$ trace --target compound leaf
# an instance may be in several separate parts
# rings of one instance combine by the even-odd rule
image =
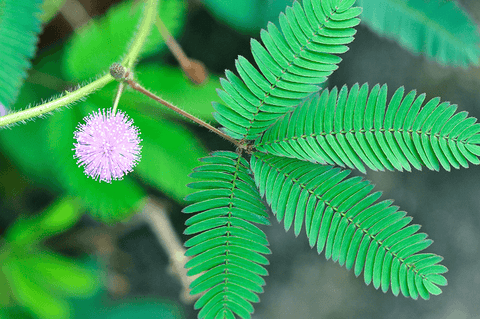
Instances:
[[[364,9],[361,17],[363,22],[376,32],[387,37],[395,40],[410,51],[423,54],[432,59],[444,65],[467,66],[472,64],[478,65],[480,54],[479,44],[480,36],[477,29],[477,25],[455,1],[443,1],[437,0],[433,1],[417,0],[404,1],[392,0],[357,0],[356,3]]]
[[[356,32],[354,28],[360,21],[357,17],[361,12],[361,8],[351,7],[354,2],[343,0],[332,0],[329,7],[320,6],[318,1],[305,0],[302,5],[295,1],[292,7],[287,7],[286,12],[279,15],[280,30],[272,23],[268,23],[267,30],[261,30],[262,45],[256,40],[251,40],[251,49],[259,71],[248,61],[240,56],[236,61],[236,67],[239,77],[230,71],[226,71],[226,79],[221,80],[223,90],[219,94],[228,107],[215,105],[215,119],[224,126],[225,132],[235,138],[253,140],[275,122],[278,118],[298,104],[312,93],[320,89],[319,84],[323,83],[332,72],[338,68],[337,64],[342,60],[336,55],[348,51],[347,44],[353,41],[353,37]]]
[[[255,181],[279,221],[283,221],[286,230],[294,226],[295,235],[299,235],[303,223],[311,246],[316,245],[318,253],[324,251],[326,258],[336,261],[350,269],[354,267],[356,277],[363,271],[365,284],[373,283],[374,288],[382,287],[382,291],[386,292],[390,286],[394,294],[398,295],[400,286],[403,295],[407,297],[428,299],[430,294],[439,294],[441,289],[436,285],[445,285],[446,281],[442,274],[448,270],[438,263],[443,258],[433,254],[419,253],[433,242],[426,238],[426,234],[416,232],[419,225],[409,225],[411,219],[386,200],[377,203],[380,193],[370,193],[374,186],[358,177],[348,178],[349,172],[339,168],[255,152],[250,160]],[[280,196],[275,193],[275,189],[282,189]]]
[[[215,152],[210,156],[200,160],[205,164],[195,169],[191,176],[199,180],[188,185],[198,191],[186,197],[192,204],[183,209],[183,213],[196,213],[187,220],[185,234],[196,234],[184,244],[188,249],[185,255],[194,257],[185,264],[189,275],[202,274],[191,284],[192,294],[204,293],[195,304],[195,309],[200,309],[199,318],[230,318],[234,313],[243,318],[249,318],[253,310],[251,303],[259,301],[257,293],[263,292],[264,280],[260,277],[268,274],[263,266],[269,263],[263,255],[270,253],[265,235],[255,224],[269,225],[267,214],[249,170],[249,163],[237,154],[230,152]]]
[[[0,106],[9,107],[15,102],[21,86],[27,75],[26,71],[31,65],[29,60],[34,56],[38,39],[38,35],[41,29],[41,22],[39,16],[41,12],[41,7],[42,1],[38,0],[28,0],[19,2],[14,0],[1,0],[0,5]]]
[[[415,90],[405,95],[403,87],[399,88],[387,104],[387,86],[376,86],[369,91],[368,84],[359,87],[357,83],[349,91],[345,85],[338,94],[338,89],[326,90],[305,102],[283,117],[254,142],[258,151],[309,161],[359,169],[362,173],[366,171],[364,164],[372,170],[405,170],[410,171],[412,166],[420,170],[423,165],[432,170],[437,170],[441,167],[448,171],[453,168],[468,167],[468,162],[479,165],[480,146],[480,127],[475,118],[468,117],[466,112],[455,113],[457,107],[447,102],[440,103],[440,98],[434,98],[424,104],[425,94],[417,95]]]

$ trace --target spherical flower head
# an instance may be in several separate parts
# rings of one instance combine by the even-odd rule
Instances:
[[[121,180],[127,173],[131,172],[139,161],[141,156],[141,150],[139,134],[139,129],[133,125],[133,120],[128,117],[124,112],[118,110],[114,115],[111,109],[105,110],[106,109],[96,111],[84,118],[85,124],[79,124],[74,134],[77,143],[74,143],[75,157],[80,168],[84,166],[84,173],[96,180],[103,181],[110,183],[113,180]]]

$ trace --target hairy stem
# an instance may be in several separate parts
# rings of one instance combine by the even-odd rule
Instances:
[[[0,127],[1,127],[23,121],[45,114],[63,106],[73,103],[85,97],[96,90],[101,88],[109,83],[114,79],[110,74],[107,74],[83,87],[71,92],[67,92],[59,98],[53,100],[49,102],[21,111],[13,113],[0,117]],[[145,42],[153,24],[154,24],[159,0],[148,0],[145,4],[145,10],[139,25],[138,31],[131,46],[124,59],[124,63],[130,69],[139,55],[142,47]]]
[[[130,87],[139,92],[162,104],[177,113],[182,115],[191,120],[215,133],[220,136],[236,145],[240,149],[245,149],[248,147],[239,141],[227,135],[218,129],[209,124],[202,120],[179,108],[157,96],[143,87],[134,80],[130,78],[130,72],[125,73],[125,81]]]
[[[58,108],[75,102],[98,89],[104,86],[113,80],[113,77],[109,74],[108,74],[95,81],[77,90],[71,92],[67,92],[59,98],[49,102],[40,105],[35,107],[30,108],[17,112],[13,113],[0,117],[0,127],[33,118],[52,111]]]
[[[122,93],[124,89],[124,84],[125,83],[121,82],[118,87],[114,102],[112,114],[115,114],[117,109],[120,98]]]
[[[122,63],[127,69],[132,69],[133,66],[140,53],[143,46],[151,30],[152,26],[155,22],[158,10],[157,9],[159,0],[148,0],[145,6],[143,18],[140,23],[138,32],[135,37],[134,41],[131,46],[129,50]]]

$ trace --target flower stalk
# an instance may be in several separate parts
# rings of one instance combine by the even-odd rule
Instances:
[[[236,145],[239,149],[243,150],[247,150],[247,146],[241,142],[227,135],[215,127],[185,111],[166,101],[156,95],[143,87],[139,83],[134,80],[130,71],[126,70],[123,74],[123,78],[118,77],[117,79],[126,83],[133,89],[160,103],[165,106],[177,113],[185,117],[206,128],[227,140]],[[118,73],[117,70],[120,64],[113,64],[111,68],[111,74]]]

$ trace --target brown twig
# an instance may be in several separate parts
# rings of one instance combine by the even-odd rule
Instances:
[[[176,275],[182,283],[183,289],[181,296],[182,300],[186,303],[191,303],[199,297],[190,295],[190,284],[199,276],[188,276],[185,267],[185,263],[190,259],[185,256],[185,249],[168,218],[164,209],[161,204],[156,201],[152,198],[149,198],[146,204],[142,215],[144,220],[147,221],[157,237],[161,245],[168,254],[170,261],[171,272]]]
[[[197,60],[188,58],[176,40],[172,36],[166,27],[158,15],[155,24],[157,28],[164,40],[169,49],[177,60],[182,68],[184,72],[193,83],[198,84],[202,84],[206,79],[208,75],[206,68],[203,63]]]
[[[88,13],[83,6],[78,0],[67,0],[63,6],[61,7],[60,12],[62,15],[72,27],[74,30],[76,33],[80,28],[82,26],[89,22],[91,18]]]
[[[133,89],[160,103],[165,106],[177,113],[184,116],[189,119],[206,128],[220,136],[231,142],[238,148],[241,150],[248,150],[248,145],[243,141],[239,141],[227,135],[218,129],[209,124],[202,120],[179,108],[157,96],[143,87],[133,79],[133,74],[123,66],[118,63],[114,63],[110,68],[110,74],[116,79],[121,82],[126,83]]]
[[[144,88],[134,80],[128,78],[128,72],[126,73],[127,78],[125,81],[130,87],[139,92],[149,97],[165,106],[179,114],[180,114],[213,132],[231,142],[241,149],[245,149],[246,145],[241,143],[237,140],[227,135],[218,129],[209,124],[166,101]]]

